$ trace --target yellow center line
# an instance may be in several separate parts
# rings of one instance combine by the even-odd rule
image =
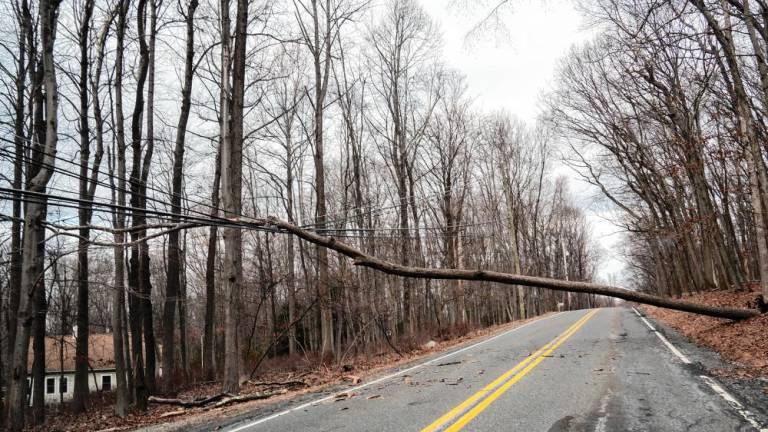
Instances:
[[[454,432],[460,430],[468,423],[483,411],[499,397],[532,370],[564,342],[574,334],[592,317],[597,313],[597,309],[587,315],[583,321],[579,322],[577,326],[568,330],[567,334],[564,334],[556,343],[552,345],[542,354],[530,363],[522,370],[487,397],[456,421],[456,422],[446,429],[446,432]]]
[[[446,423],[466,410],[527,365],[541,356],[546,355],[546,351],[551,347],[562,339],[570,335],[591,317],[597,311],[593,311],[583,316],[562,333],[550,342],[542,347],[509,370],[487,385],[469,398],[420,431],[423,432],[432,432],[437,430]]]

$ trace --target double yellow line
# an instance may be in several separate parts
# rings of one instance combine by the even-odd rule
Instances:
[[[499,397],[532,370],[578,330],[599,311],[593,310],[586,314],[553,340],[539,349],[466,400],[452,409],[422,430],[420,432],[431,432],[436,431],[464,412],[464,414],[444,430],[452,432],[458,431],[483,411]]]

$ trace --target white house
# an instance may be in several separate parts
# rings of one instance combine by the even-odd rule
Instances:
[[[46,371],[44,388],[46,404],[70,401],[73,397],[74,385],[75,353],[75,338],[71,336],[52,336],[45,339],[46,357]],[[92,334],[89,339],[89,387],[91,392],[102,391],[111,391],[116,384],[112,334]],[[30,373],[33,361],[33,350],[30,349],[28,366]],[[31,389],[31,375],[28,375],[28,381]]]

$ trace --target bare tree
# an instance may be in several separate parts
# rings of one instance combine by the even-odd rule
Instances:
[[[414,190],[409,190],[409,176],[413,176],[415,154],[429,118],[432,106],[418,106],[425,102],[421,98],[425,85],[425,70],[429,70],[430,57],[437,47],[436,32],[429,17],[414,0],[400,0],[389,5],[381,22],[369,32],[368,42],[372,51],[372,77],[373,87],[381,100],[381,120],[371,124],[383,141],[381,151],[391,171],[396,187],[399,207],[400,253],[404,265],[408,265],[414,248],[409,239],[412,233],[409,212],[410,197]],[[406,278],[402,280],[403,312],[403,324],[406,332],[413,333],[411,304],[412,282]]]
[[[194,73],[194,34],[195,28],[194,17],[198,4],[198,0],[191,0],[184,15],[186,23],[186,46],[184,76],[182,91],[181,113],[178,122],[173,158],[173,171],[171,201],[173,214],[172,223],[180,223],[183,171],[186,131],[191,105],[192,84]],[[178,231],[172,231],[168,237],[168,258],[166,283],[165,304],[163,312],[163,355],[164,387],[166,391],[172,391],[178,378],[178,366],[175,360],[174,324],[181,281],[181,261]]]
[[[44,243],[44,229],[43,222],[46,211],[45,201],[32,200],[27,202],[24,219],[24,230],[22,252],[23,259],[18,312],[18,319],[11,367],[12,371],[8,388],[8,425],[11,430],[21,430],[24,425],[26,402],[28,351],[34,306],[32,300],[35,296],[35,291],[42,289],[40,269],[43,258],[40,245]],[[56,34],[57,15],[59,3],[43,0],[40,3],[40,31],[42,66],[42,78],[38,84],[45,89],[45,119],[44,140],[34,152],[38,161],[34,176],[28,180],[27,191],[35,193],[44,192],[53,173],[58,137],[57,133],[58,121],[58,89],[54,62],[53,51]]]
[[[229,36],[230,32],[228,0],[222,0],[221,10],[222,16],[222,87],[223,98],[221,122],[221,200],[225,218],[238,218],[242,210],[242,165],[243,143],[243,108],[245,76],[245,65],[248,13],[248,6],[246,0],[238,0],[235,24],[235,42],[234,51],[230,50]],[[224,228],[223,233],[225,251],[223,273],[223,288],[225,295],[225,356],[223,388],[225,392],[238,393],[240,385],[240,356],[238,338],[238,308],[240,287],[242,282],[242,232],[235,228]],[[230,91],[230,69],[232,74]]]
[[[79,233],[78,252],[77,330],[73,410],[78,413],[86,410],[89,390],[88,377],[89,305],[88,303],[89,285],[88,251],[90,232],[89,226],[92,218],[92,206],[86,205],[77,213],[81,228]],[[77,36],[80,47],[80,69],[79,84],[80,104],[79,108],[80,156],[79,197],[86,203],[92,203],[95,192],[99,169],[103,153],[103,146],[98,146],[94,156],[92,172],[89,177],[89,167],[91,150],[90,135],[90,127],[88,117],[88,82],[90,59],[89,55],[90,39],[90,31],[94,7],[94,0],[85,0]],[[103,144],[100,139],[97,144]],[[94,98],[99,97],[96,92]]]
[[[125,300],[125,265],[126,257],[124,245],[125,237],[123,230],[126,225],[126,213],[118,207],[113,213],[112,222],[115,229],[114,240],[114,283],[115,287],[112,304],[113,308],[112,323],[114,332],[113,347],[115,358],[116,380],[117,390],[115,410],[117,415],[125,416],[134,388],[130,366],[130,355],[124,355],[130,351],[128,338],[123,336],[128,334]],[[122,81],[125,45],[124,40],[129,2],[120,0],[117,4],[115,11],[117,15],[114,102],[115,143],[110,165],[110,182],[112,193],[112,200],[121,208],[126,202],[126,145],[124,125]],[[94,86],[98,85],[105,39],[109,24],[102,29],[99,40],[99,53],[94,78]],[[99,107],[98,92],[94,92],[94,108]],[[101,122],[97,122],[97,128],[101,128]],[[96,114],[98,121],[101,114]],[[97,135],[98,140],[101,131]]]

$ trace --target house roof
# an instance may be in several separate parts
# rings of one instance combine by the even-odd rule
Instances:
[[[73,371],[75,368],[75,338],[70,335],[65,336],[47,336],[45,339],[45,353],[46,372],[50,373],[52,372]],[[113,335],[111,334],[90,334],[88,351],[89,357],[89,369],[99,370],[108,369],[115,369],[114,360]],[[31,372],[33,362],[34,354],[31,340],[28,358],[28,367]]]

